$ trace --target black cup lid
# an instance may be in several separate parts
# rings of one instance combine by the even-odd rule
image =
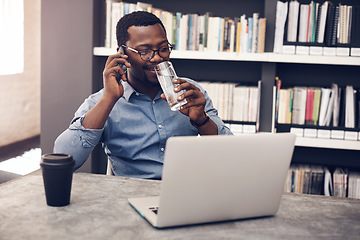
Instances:
[[[42,155],[42,163],[55,163],[61,164],[74,162],[73,161],[72,155],[67,154],[55,153],[49,153],[51,154],[46,154]]]

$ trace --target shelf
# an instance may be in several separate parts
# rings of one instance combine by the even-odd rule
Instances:
[[[348,56],[350,57],[334,56],[327,56],[305,55],[298,55],[282,54],[268,53],[269,55],[269,62],[288,63],[293,63],[314,64],[318,64],[339,65],[347,65],[360,66],[360,57],[354,57]]]
[[[296,137],[296,140],[295,145],[297,146],[306,147],[327,148],[337,149],[350,150],[360,150],[360,141],[341,140],[333,139],[310,138],[300,137]]]
[[[182,51],[174,50],[171,54],[171,59],[190,59],[209,60],[213,60],[236,61],[249,61],[268,62],[268,53],[258,53],[254,54],[250,53],[244,54],[235,53],[221,52],[217,52],[195,51]],[[95,47],[92,53],[96,56],[108,56],[116,53],[115,49],[109,48],[99,47]]]
[[[190,51],[182,51],[174,50],[171,55],[171,58],[176,59],[187,59],[206,60],[229,61],[248,61],[263,62],[286,63],[318,64],[341,65],[360,66],[360,57],[351,57],[329,56],[300,55],[291,55],[271,53],[232,53],[224,52]],[[96,56],[108,56],[116,53],[116,50],[111,48],[95,47],[93,50],[93,54]]]

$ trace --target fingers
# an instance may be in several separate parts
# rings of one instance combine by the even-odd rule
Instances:
[[[128,56],[124,54],[120,53],[116,53],[118,54],[110,55],[108,58],[105,65],[105,68],[110,68],[120,64],[123,64],[128,67],[131,67],[131,65],[127,60]]]
[[[127,61],[128,56],[121,53],[117,53],[108,57],[108,58],[105,65],[104,74],[106,76],[111,76],[115,77],[117,81],[121,81],[119,80],[121,79],[126,82],[126,74],[127,68],[131,68],[131,64]]]
[[[181,90],[185,90],[185,92],[178,97],[178,101],[180,101],[186,98],[188,103],[184,105],[184,108],[188,108],[194,106],[205,106],[206,102],[206,100],[203,94],[198,87],[182,79],[173,80],[175,84],[180,84],[173,90],[176,92],[180,92]]]

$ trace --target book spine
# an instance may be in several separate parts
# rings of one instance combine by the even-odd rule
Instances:
[[[334,15],[333,26],[331,36],[331,40],[330,45],[332,46],[336,46],[337,42],[338,25],[339,21],[339,15],[340,7],[339,5],[335,7],[335,11]]]
[[[249,18],[248,19],[248,35],[247,48],[247,52],[250,53],[252,52],[252,48],[253,34],[253,18],[251,17]]]

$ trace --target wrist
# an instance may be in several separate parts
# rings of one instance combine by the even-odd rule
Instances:
[[[206,112],[204,112],[204,117],[199,121],[194,121],[190,119],[190,123],[197,128],[199,128],[205,125],[210,119],[210,118]]]
[[[119,97],[115,96],[112,94],[106,93],[104,90],[104,93],[101,99],[104,103],[106,103],[110,105],[114,105],[119,99]]]

